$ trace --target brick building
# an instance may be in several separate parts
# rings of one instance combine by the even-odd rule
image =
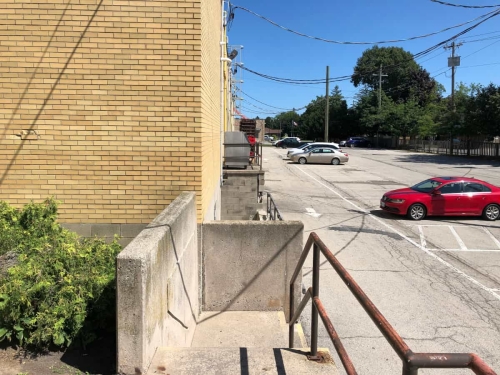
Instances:
[[[221,71],[227,69],[221,59],[226,54],[220,42],[225,39],[222,18],[222,0],[144,1],[120,0],[3,0],[0,8],[0,199],[18,206],[52,196],[61,201],[60,221],[65,223],[118,225],[148,223],[183,191],[196,191],[198,221],[214,219],[220,215],[221,135],[227,122],[224,118],[225,109]]]

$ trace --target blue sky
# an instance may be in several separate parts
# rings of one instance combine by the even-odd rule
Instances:
[[[357,0],[343,1],[317,0],[306,2],[302,0],[234,0],[233,5],[245,7],[270,19],[279,24],[302,33],[327,39],[346,41],[375,41],[407,38],[441,30],[447,27],[473,19],[493,9],[469,9],[449,7],[426,0]],[[319,79],[325,77],[325,69],[329,64],[331,77],[351,75],[357,60],[368,46],[337,45],[304,38],[278,28],[238,8],[229,35],[229,45],[244,45],[241,55],[234,59],[241,62],[248,68],[272,76],[297,79]],[[318,95],[325,95],[325,85],[292,85],[273,82],[246,72],[237,74],[245,82],[239,85],[245,93],[262,102],[275,107],[286,108],[299,108],[305,106]],[[457,69],[456,82],[487,84],[491,83],[500,84],[500,38],[467,43],[457,49],[457,55],[462,57],[462,67]],[[464,26],[434,36],[413,41],[378,45],[383,46],[399,46],[412,53],[418,53],[456,34],[468,26]],[[442,48],[416,61],[434,76],[447,70],[447,59],[450,53]],[[500,16],[496,16],[457,40],[475,40],[500,36]],[[258,103],[242,94],[243,107],[257,111],[241,110],[248,117],[266,117],[279,110]],[[338,84],[350,106],[357,90],[348,80]],[[481,5],[497,4],[500,0],[447,0],[456,4]],[[451,85],[450,72],[435,77],[450,93]]]

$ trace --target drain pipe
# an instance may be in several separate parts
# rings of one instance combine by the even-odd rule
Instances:
[[[221,49],[221,55],[220,59],[221,63],[220,68],[220,187],[224,186],[223,185],[223,152],[224,126],[225,121],[224,104],[224,64],[232,59],[225,57],[226,53],[225,50],[227,49],[226,44],[226,40],[224,32],[225,28],[225,0],[221,0],[221,39],[220,43]]]

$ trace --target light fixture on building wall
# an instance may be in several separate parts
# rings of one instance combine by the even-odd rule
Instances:
[[[228,57],[232,60],[234,60],[238,54],[238,51],[234,49],[229,53]]]

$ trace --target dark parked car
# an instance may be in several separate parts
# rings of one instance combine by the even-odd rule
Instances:
[[[288,148],[297,148],[305,144],[307,144],[307,142],[301,142],[295,137],[288,137],[290,138],[286,138],[276,143],[275,147]]]
[[[363,137],[351,137],[345,142],[345,146],[348,147],[372,147],[371,142],[370,140]]]

